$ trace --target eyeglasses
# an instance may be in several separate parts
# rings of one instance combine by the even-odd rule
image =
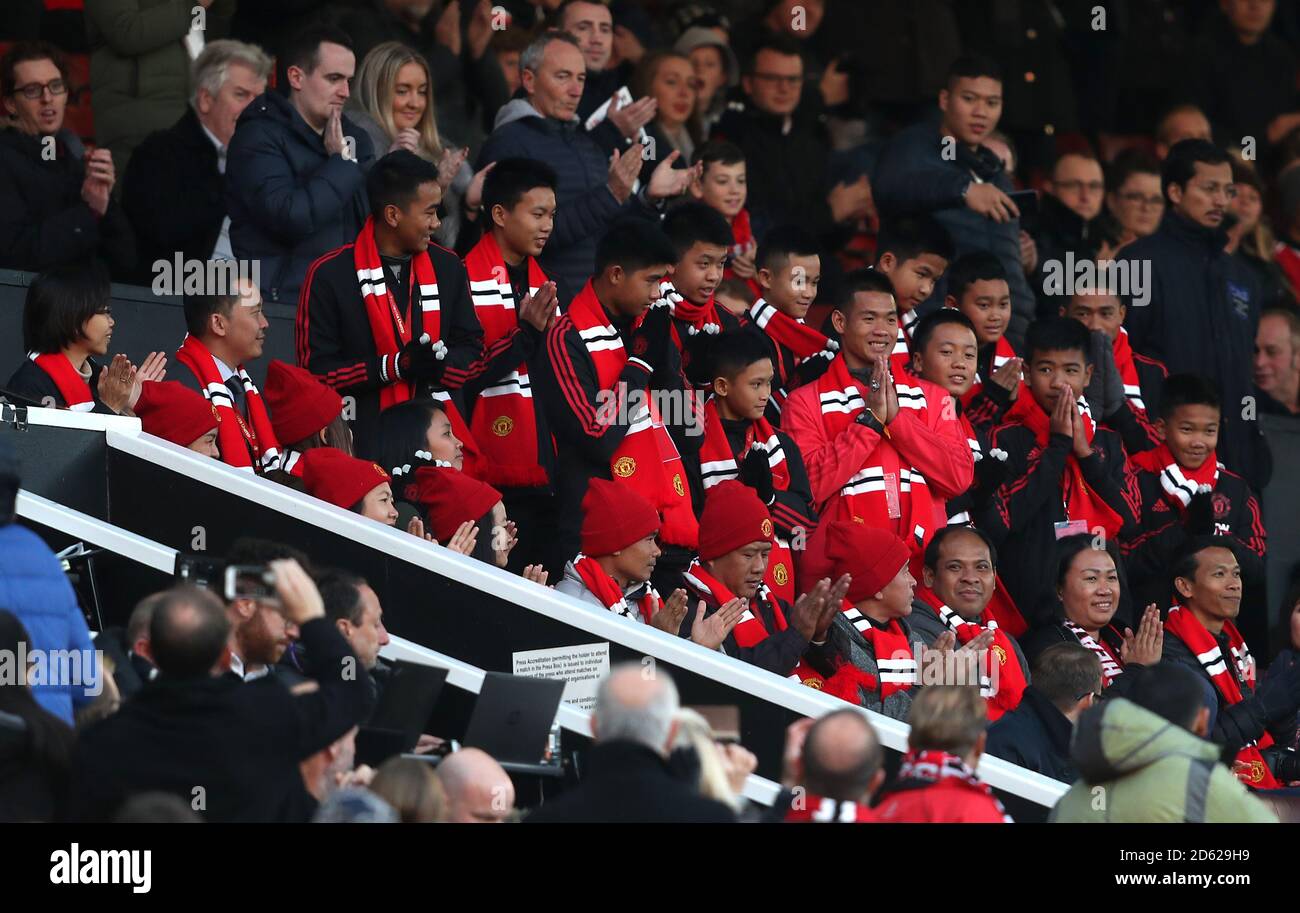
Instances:
[[[1104,184],[1100,181],[1085,182],[1081,180],[1067,180],[1055,182],[1055,187],[1064,191],[1074,193],[1082,190],[1086,190],[1091,193],[1098,194],[1104,190]]]
[[[754,72],[753,77],[770,83],[778,83],[786,86],[793,87],[797,86],[803,82],[804,78],[802,75],[790,75]]]
[[[1153,195],[1149,196],[1133,191],[1134,192],[1120,193],[1119,198],[1126,203],[1133,205],[1155,207],[1162,206],[1164,202],[1164,198],[1159,195]]]
[[[24,86],[16,87],[13,94],[20,94],[30,100],[36,100],[41,98],[47,89],[53,97],[65,94],[68,90],[68,86],[63,79],[56,79],[45,83],[30,83]]]

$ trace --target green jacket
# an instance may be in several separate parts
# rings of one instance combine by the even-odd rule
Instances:
[[[190,74],[192,63],[183,41],[196,20],[195,8],[202,8],[197,0],[85,0],[85,18],[91,55],[90,73],[97,143],[113,148],[118,174],[124,174],[125,160],[118,161],[118,147],[128,152],[148,134],[172,126],[183,113],[191,93]],[[235,0],[216,0],[205,11],[204,35],[206,43],[228,36]]]
[[[1071,751],[1082,778],[1067,791],[1051,812],[1049,821],[1073,823],[1155,823],[1180,822],[1241,823],[1276,823],[1276,816],[1219,761],[1219,747],[1125,699],[1117,697],[1089,710],[1080,718]]]

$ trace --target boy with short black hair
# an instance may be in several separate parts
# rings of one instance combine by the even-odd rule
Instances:
[[[921,313],[916,309],[930,297],[936,284],[947,270],[954,251],[952,240],[945,229],[931,217],[924,215],[906,215],[882,224],[877,244],[875,269],[889,277],[894,288],[900,316],[898,340],[892,358],[903,368],[909,368],[911,333]]]
[[[987,432],[996,427],[1021,392],[1023,361],[1016,354],[1005,334],[1009,325],[1012,311],[1011,294],[1005,271],[997,257],[983,250],[960,256],[949,268],[945,306],[961,311],[975,327],[979,348],[974,384],[964,397],[962,402],[973,425]]]
[[[826,371],[838,350],[838,344],[803,322],[816,297],[821,276],[820,246],[816,239],[801,229],[791,226],[774,228],[764,238],[757,251],[757,276],[762,295],[750,308],[749,317],[768,340],[776,374],[773,392],[768,404],[768,419],[778,425],[785,400],[792,390],[819,377]]]
[[[756,279],[755,257],[757,244],[745,204],[748,196],[745,155],[738,146],[724,140],[715,140],[706,144],[695,154],[693,164],[702,165],[701,173],[690,184],[690,195],[719,212],[729,223],[733,239],[728,251],[728,262],[723,274],[726,279],[739,278],[749,285],[755,297],[762,295]]]
[[[724,481],[736,478],[754,490],[770,513],[775,528],[771,558],[767,566],[765,582],[781,600],[792,602],[795,590],[790,542],[801,541],[811,534],[817,523],[808,476],[798,448],[788,435],[774,428],[763,416],[771,394],[774,371],[765,341],[756,333],[737,331],[719,336],[712,359],[712,396],[705,405],[703,443],[697,459],[688,460],[695,503],[703,508],[704,493]]]
[[[1084,532],[1115,540],[1135,529],[1137,493],[1118,434],[1095,426],[1083,392],[1092,376],[1090,333],[1081,323],[1067,318],[1052,318],[1032,324],[1026,342],[1028,373],[1027,385],[992,436],[992,445],[1008,453],[1009,475],[978,524],[990,534],[1003,555],[1004,580],[1016,604],[1031,623],[1046,616],[1053,590],[1052,558],[1058,538]]]
[[[1130,580],[1138,604],[1167,605],[1170,597],[1169,567],[1181,548],[1196,536],[1227,536],[1237,544],[1248,596],[1262,588],[1266,535],[1258,502],[1244,479],[1216,460],[1221,417],[1221,402],[1212,385],[1202,377],[1187,374],[1170,376],[1164,386],[1160,415],[1155,426],[1161,445],[1128,458],[1140,496],[1139,533],[1124,549]]]

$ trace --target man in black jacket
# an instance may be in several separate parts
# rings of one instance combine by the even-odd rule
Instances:
[[[1227,236],[1222,224],[1228,208],[1233,180],[1228,156],[1206,140],[1183,140],[1172,147],[1162,169],[1162,187],[1169,205],[1157,232],[1124,248],[1130,275],[1147,277],[1128,290],[1125,326],[1134,350],[1163,362],[1171,373],[1201,374],[1213,382],[1224,406],[1218,458],[1230,469],[1244,477],[1258,491],[1268,482],[1268,455],[1252,409],[1252,360],[1262,298],[1252,273],[1224,251]]]
[[[524,821],[528,823],[734,823],[734,812],[722,803],[701,796],[695,784],[676,778],[667,765],[667,755],[677,727],[674,717],[680,706],[676,686],[664,670],[648,678],[638,662],[617,665],[599,687],[591,723],[595,744],[588,754],[585,777],[577,787],[533,811]]]
[[[264,93],[272,62],[259,48],[228,39],[208,43],[194,64],[195,90],[191,104],[174,126],[150,135],[135,150],[123,181],[122,205],[135,228],[138,240],[140,273],[148,276],[157,260],[171,261],[178,250],[185,260],[233,259],[225,193],[226,155],[240,115],[256,97]]]
[[[357,724],[369,710],[369,682],[355,655],[324,616],[320,594],[297,562],[273,562],[278,596],[287,620],[298,625],[309,652],[308,674],[320,687],[296,697],[271,677],[249,683],[221,674],[226,659],[229,625],[219,601],[205,592],[180,588],[155,609],[149,643],[161,674],[116,714],[82,732],[74,760],[70,816],[75,820],[106,820],[125,800],[139,792],[160,791],[177,794],[210,821],[307,821],[316,805],[305,789],[298,763],[329,745]]]

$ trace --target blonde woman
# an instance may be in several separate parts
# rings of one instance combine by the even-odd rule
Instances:
[[[349,116],[369,134],[378,156],[403,148],[437,164],[443,194],[442,223],[434,236],[445,246],[452,247],[460,228],[463,205],[476,209],[480,200],[483,171],[475,175],[467,164],[468,148],[449,146],[440,135],[437,126],[432,82],[427,62],[418,52],[398,42],[385,42],[373,48],[362,61],[356,74],[355,87],[348,105]]]
[[[717,743],[709,724],[699,713],[688,708],[680,708],[673,717],[677,725],[672,746],[673,759],[671,763],[679,772],[695,777],[701,795],[724,803],[739,812],[746,805],[742,793],[746,777],[756,769],[756,757],[740,745]],[[694,755],[695,765],[690,764],[687,758]]]

